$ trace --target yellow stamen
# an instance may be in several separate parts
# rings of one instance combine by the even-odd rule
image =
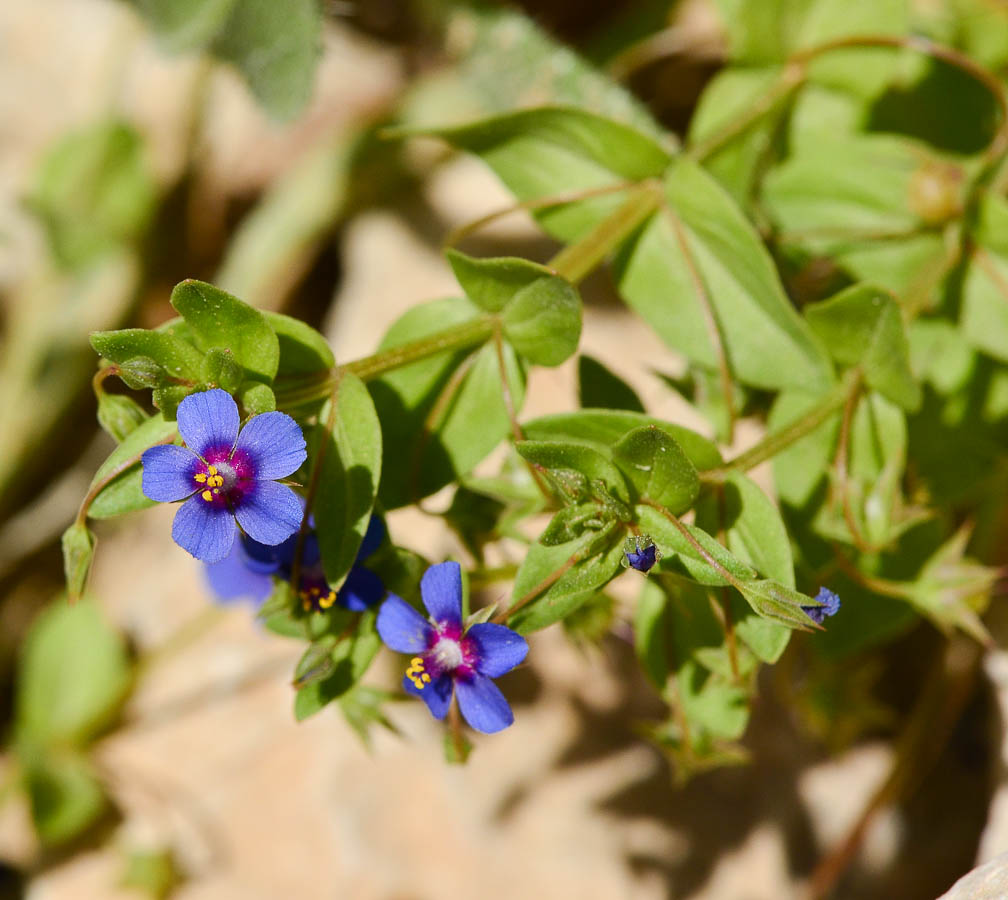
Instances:
[[[337,596],[335,591],[330,591],[327,595],[319,599],[319,606],[323,609],[328,609],[334,604]]]
[[[207,475],[203,473],[198,473],[194,475],[194,480],[199,483],[205,483],[207,480]]]
[[[421,689],[431,681],[431,676],[424,671],[424,660],[420,657],[415,657],[411,660],[409,668],[406,671],[406,676],[414,685],[417,689]]]
[[[207,474],[212,476],[218,474],[218,470],[214,465],[210,465],[207,469]]]
[[[209,502],[213,499],[213,493],[209,490],[204,490],[201,495],[202,499]]]

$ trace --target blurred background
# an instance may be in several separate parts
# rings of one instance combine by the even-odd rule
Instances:
[[[171,508],[98,525],[100,546],[87,604],[65,613],[59,539],[113,442],[96,425],[89,330],[156,325],[171,317],[169,291],[184,277],[209,280],[256,305],[300,316],[327,335],[340,362],[371,353],[390,323],[417,302],[459,291],[440,252],[450,230],[513,202],[486,168],[433,142],[383,140],[383,124],[463,120],[544,102],[598,106],[598,71],[607,71],[671,133],[682,135],[710,78],[724,65],[729,41],[723,9],[706,0],[588,4],[559,0],[477,10],[436,0],[337,0],[287,9],[300,42],[281,46],[243,34],[217,36],[213,55],[202,51],[229,3],[4,0],[0,9],[0,696],[6,750],[0,756],[0,898],[370,898],[440,900],[461,897],[693,898],[754,900],[798,896],[823,857],[845,864],[837,897],[934,897],[977,862],[1008,848],[1001,727],[1008,659],[989,650],[979,676],[955,679],[956,666],[973,673],[971,650],[942,652],[953,675],[934,755],[906,784],[887,784],[905,721],[940,639],[927,625],[849,666],[842,681],[850,716],[795,689],[797,661],[767,672],[746,738],[744,764],[697,773],[687,782],[642,735],[642,722],[660,717],[663,704],[644,683],[627,640],[569,641],[558,627],[534,636],[529,664],[503,680],[517,723],[499,736],[479,739],[466,767],[444,764],[440,729],[419,703],[397,704],[366,742],[334,708],[296,725],[289,678],[303,647],[261,630],[250,609],[214,607],[199,564],[169,542]],[[604,271],[586,281],[584,349],[634,385],[651,414],[707,429],[660,377],[684,370],[648,327],[622,309]],[[78,671],[103,683],[90,720],[65,726],[76,737],[41,754],[16,736],[28,708],[87,707],[88,697],[60,693]],[[461,242],[466,252],[548,259],[558,248],[521,213],[497,221]],[[437,560],[463,552],[441,519],[406,509],[389,516],[392,540]],[[525,417],[576,405],[575,363],[531,373]],[[381,658],[367,680],[393,686],[398,661]],[[752,444],[758,426],[742,422],[737,445]],[[1008,29],[1008,19],[990,3],[991,28]]]

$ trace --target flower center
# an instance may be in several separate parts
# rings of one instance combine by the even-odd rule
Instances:
[[[453,671],[463,664],[463,653],[458,641],[447,637],[441,637],[431,650],[431,655],[439,667],[448,671]]]
[[[233,466],[227,460],[220,460],[215,464],[207,465],[205,472],[196,473],[193,477],[198,484],[205,486],[201,494],[203,501],[210,502],[222,494],[227,495],[229,491],[233,489],[237,480],[237,475]]]

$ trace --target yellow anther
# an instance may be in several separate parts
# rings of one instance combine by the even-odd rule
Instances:
[[[330,591],[327,595],[319,599],[319,606],[323,609],[328,609],[333,605],[336,599],[336,594],[334,591]]]
[[[416,688],[421,689],[431,681],[431,677],[428,673],[424,672],[424,660],[420,657],[415,657],[411,660],[409,668],[406,671],[406,676],[413,684]]]
[[[203,473],[198,473],[194,475],[194,480],[199,483],[205,483],[207,480],[207,475]]]
[[[216,467],[210,464],[207,469],[207,474],[212,476],[218,474],[218,471]]]
[[[315,586],[310,589],[310,593],[312,597],[317,597],[320,595],[321,591],[319,587]]]
[[[302,595],[302,605],[303,609],[307,612],[311,611],[311,603],[307,596]]]
[[[202,499],[209,502],[213,499],[213,493],[209,490],[204,490],[201,495]]]

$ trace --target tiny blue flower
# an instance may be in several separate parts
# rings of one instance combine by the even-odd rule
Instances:
[[[474,624],[464,632],[461,611],[462,589],[460,568],[458,562],[445,562],[428,568],[421,580],[421,595],[431,620],[425,620],[411,605],[391,594],[379,610],[376,627],[384,643],[394,651],[413,655],[402,684],[406,691],[422,698],[435,718],[443,719],[448,711],[453,691],[457,694],[460,711],[468,724],[475,730],[484,733],[495,733],[513,724],[513,714],[507,700],[491,679],[508,672],[524,660],[529,649],[526,641],[514,631],[502,625],[487,623]]]
[[[142,456],[142,489],[145,496],[159,502],[187,501],[177,511],[171,532],[175,542],[195,557],[211,564],[227,557],[235,541],[235,519],[248,536],[262,544],[279,545],[299,528],[302,514],[297,495],[290,487],[275,481],[293,474],[306,459],[305,439],[295,420],[280,411],[253,416],[241,429],[237,405],[231,395],[219,388],[187,396],[179,405],[177,414],[178,430],[187,446],[159,445],[146,450]]]
[[[648,535],[641,534],[626,538],[624,549],[624,558],[622,562],[624,567],[632,567],[646,575],[661,558],[661,554],[656,545]]]
[[[352,611],[362,611],[375,605],[385,593],[385,587],[378,575],[363,566],[363,561],[377,550],[384,537],[384,526],[380,518],[372,516],[354,564],[338,593],[330,587],[323,572],[317,538],[314,530],[307,532],[302,551],[298,594],[305,611],[321,611],[337,605]],[[296,533],[279,545],[271,546],[261,544],[245,536],[236,541],[229,555],[221,562],[205,565],[205,574],[216,597],[223,602],[245,598],[260,603],[272,592],[275,577],[281,580],[290,580],[297,547]]]
[[[840,607],[840,599],[837,594],[822,586],[815,598],[823,604],[822,606],[803,606],[802,609],[816,624],[822,624],[826,618],[835,615],[838,611]]]

